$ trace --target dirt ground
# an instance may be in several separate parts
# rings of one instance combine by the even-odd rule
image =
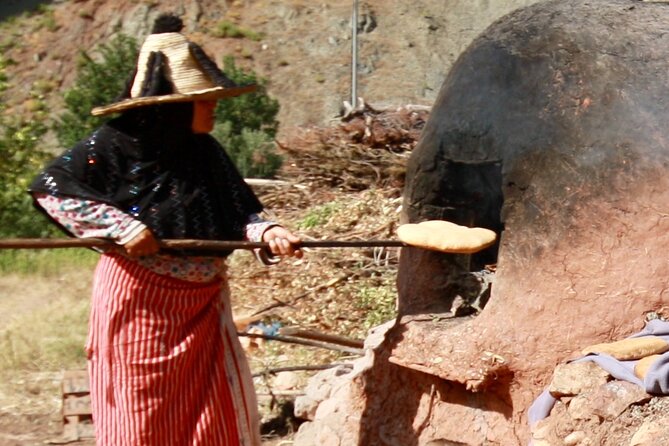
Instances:
[[[259,323],[277,324],[363,338],[365,333],[364,322],[366,309],[357,305],[355,294],[359,287],[392,286],[396,253],[386,253],[381,262],[375,260],[373,250],[354,252],[308,252],[303,260],[294,260],[269,268],[262,266],[248,253],[235,253],[229,261],[236,316],[245,316],[272,306],[255,320]],[[62,376],[57,370],[47,374],[30,371],[17,371],[10,381],[0,386],[0,446],[39,445],[58,440],[62,433],[60,382]],[[52,299],[55,293],[73,293],[81,300],[87,301],[90,291],[90,278],[94,272],[90,269],[71,271],[61,277],[8,276],[0,277],[0,327],[29,313]],[[340,353],[291,345],[266,342],[248,352],[253,372],[292,365],[312,365],[332,362],[342,357]],[[360,208],[360,214],[370,210],[371,202],[389,200],[381,194],[377,196],[368,192],[349,198]],[[271,393],[273,375],[266,379],[258,378],[258,393]],[[282,429],[283,435],[277,438],[267,438],[266,445],[278,445],[290,439],[290,430]],[[276,416],[269,408],[271,400],[261,396],[262,409],[266,421]],[[277,220],[289,221],[295,218],[277,212]],[[298,373],[298,381],[304,383],[309,375],[305,373]],[[359,215],[348,213],[349,217],[363,218]],[[342,209],[350,210],[352,206],[342,205]]]
[[[405,112],[398,115],[372,112],[328,129],[297,129],[291,137],[279,142],[286,158],[280,177],[281,184],[255,188],[271,218],[289,227],[305,239],[355,240],[394,239],[400,211],[403,166],[426,118],[426,112]],[[228,260],[235,318],[248,317],[256,325],[297,328],[363,340],[368,329],[394,316],[396,292],[395,283],[399,248],[344,248],[340,249],[311,249],[301,260],[289,259],[269,268],[260,264],[250,252],[237,251]],[[31,446],[60,440],[62,433],[61,396],[62,370],[34,371],[29,364],[27,369],[13,371],[0,386],[0,446]],[[290,438],[300,421],[280,414],[314,372],[293,372],[290,383],[280,383],[273,370],[280,367],[325,365],[357,357],[340,351],[261,340],[249,346],[248,353],[252,372],[257,373],[256,386],[267,437],[265,445],[290,444]],[[94,264],[86,268],[72,269],[55,276],[29,275],[6,275],[0,277],[0,327],[29,316],[61,297],[65,300],[63,312],[74,306],[87,305]],[[86,317],[84,313],[74,324],[83,338],[86,330]],[[384,130],[396,126],[402,130],[390,135]],[[71,367],[84,369],[84,360]]]

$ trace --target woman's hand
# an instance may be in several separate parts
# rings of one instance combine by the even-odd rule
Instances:
[[[160,248],[158,243],[151,231],[147,228],[145,229],[132,239],[124,244],[123,247],[128,255],[132,257],[138,257],[150,255],[157,253]]]
[[[286,229],[280,226],[272,226],[263,233],[262,240],[265,242],[269,243],[270,251],[274,255],[302,258],[303,252],[297,247],[302,240]]]

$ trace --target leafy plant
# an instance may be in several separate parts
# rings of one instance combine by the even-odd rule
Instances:
[[[213,33],[214,36],[223,38],[227,37],[232,38],[246,38],[255,41],[259,41],[263,39],[264,35],[255,31],[243,28],[227,20],[222,20],[224,21],[219,22]]]
[[[237,67],[232,56],[226,56],[223,61],[223,70],[228,77],[239,85],[257,84],[257,89],[254,93],[246,94],[233,98],[220,101],[216,110],[216,114],[218,122],[230,122],[232,133],[241,134],[242,129],[259,130],[274,138],[278,129],[279,123],[276,119],[280,106],[277,100],[270,97],[267,93],[266,87],[267,81],[258,77],[254,72]]]
[[[66,92],[64,96],[65,104],[68,111],[63,114],[54,127],[60,144],[64,147],[70,147],[90,133],[109,118],[92,116],[90,112],[94,107],[109,104],[123,91],[128,76],[134,70],[138,52],[136,40],[123,34],[119,34],[107,44],[100,45],[96,50],[99,55],[99,62],[84,51],[79,54],[77,77],[74,87]]]
[[[0,136],[0,157],[3,161],[0,165],[0,228],[0,237],[27,236],[40,236],[49,234],[52,230],[46,223],[46,219],[36,214],[32,207],[32,200],[26,192],[29,183],[47,156],[40,148],[39,144],[47,129],[44,121],[47,115],[46,107],[43,96],[33,90],[32,94],[33,108],[32,117],[16,119],[10,116],[2,115],[0,122],[0,128],[3,132]],[[4,65],[0,64],[0,79],[4,78]],[[7,87],[0,82],[0,91]]]
[[[8,87],[8,79],[5,70],[8,63],[7,62],[4,57],[0,53],[0,95],[4,93],[4,92]],[[0,109],[4,108],[4,101],[0,101]]]
[[[312,229],[323,226],[328,223],[332,216],[338,208],[338,203],[328,203],[323,205],[312,208],[298,224],[298,229]]]
[[[382,283],[374,287],[363,287],[358,290],[357,295],[357,307],[366,311],[364,322],[364,327],[368,329],[388,321],[396,316],[396,293],[394,283],[390,278],[386,278]]]
[[[281,157],[275,152],[275,148],[273,140],[268,134],[260,130],[242,129],[240,134],[236,134],[231,131],[232,123],[228,121],[218,124],[215,128],[212,134],[225,148],[226,151],[240,172],[244,177],[268,178],[273,176],[282,163]]]
[[[232,57],[225,57],[223,63],[223,70],[228,77],[239,85],[256,84],[258,89],[253,93],[219,101],[216,111],[217,124],[212,134],[219,140],[244,176],[252,176],[266,178],[273,176],[281,165],[282,159],[276,152],[273,140],[277,132],[279,123],[276,119],[279,109],[278,101],[270,97],[266,91],[266,80],[258,78],[254,72],[245,70],[237,67]]]

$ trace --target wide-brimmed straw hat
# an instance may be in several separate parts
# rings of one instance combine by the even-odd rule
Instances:
[[[256,85],[237,85],[225,75],[197,44],[189,41],[180,31],[183,26],[180,19],[171,15],[163,15],[157,19],[152,33],[145,40],[140,50],[136,71],[133,80],[120,100],[112,104],[95,108],[90,112],[96,116],[119,112],[146,105],[203,100],[214,100],[238,96],[256,90]]]

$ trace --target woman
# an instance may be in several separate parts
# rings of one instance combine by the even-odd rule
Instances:
[[[160,251],[159,239],[251,240],[268,242],[272,256],[301,256],[300,239],[279,225],[259,218],[262,206],[216,141],[208,133],[213,129],[215,100],[253,91],[233,84],[202,51],[179,33],[182,21],[172,16],[160,17],[141,49],[136,73],[122,101],[92,110],[94,114],[121,113],[49,165],[35,180],[30,189],[38,207],[70,234],[77,237],[105,237],[117,243],[120,249],[103,252],[95,273],[92,306],[87,344],[93,415],[98,445],[260,445],[257,408],[251,377],[233,325],[224,261],[229,252]]]

